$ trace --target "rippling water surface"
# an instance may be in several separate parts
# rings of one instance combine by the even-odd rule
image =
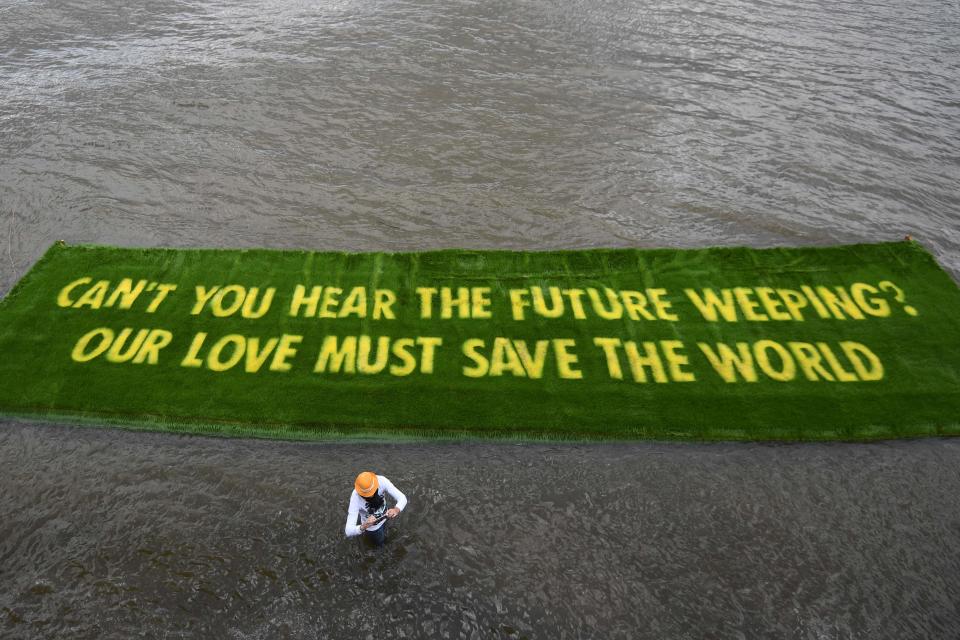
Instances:
[[[956,277],[960,268],[960,5],[950,0],[851,2],[468,1],[132,0],[125,2],[0,0],[0,291],[6,292],[52,242],[166,246],[257,246],[349,250],[819,244],[917,237]],[[208,439],[7,422],[0,429],[0,638],[387,637],[503,638],[956,638],[960,629],[960,442],[936,439],[863,445],[727,445],[293,444]],[[412,500],[383,552],[368,552],[341,537],[351,477],[369,466],[392,478]]]

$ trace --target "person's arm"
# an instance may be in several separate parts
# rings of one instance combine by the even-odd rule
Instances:
[[[407,498],[400,490],[396,488],[390,480],[382,476],[379,476],[379,480],[380,484],[384,489],[396,502],[395,506],[388,513],[394,509],[396,509],[394,517],[404,510],[407,504]]]
[[[351,496],[345,528],[344,530],[346,537],[354,537],[360,535],[362,531],[361,526],[357,524],[359,513],[359,505],[358,501],[354,499],[355,493],[351,495]]]

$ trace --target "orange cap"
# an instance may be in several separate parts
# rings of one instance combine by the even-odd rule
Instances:
[[[359,474],[355,481],[355,489],[359,495],[365,498],[372,497],[378,488],[378,480],[376,474],[368,471]]]

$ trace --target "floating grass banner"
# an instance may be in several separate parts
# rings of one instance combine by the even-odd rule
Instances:
[[[920,245],[906,242],[801,249],[605,250],[546,252],[464,251],[354,254],[256,250],[196,250],[53,246],[0,305],[0,413],[65,418],[167,430],[293,438],[378,436],[753,439],[764,440],[861,439],[959,433],[960,425],[960,290]]]

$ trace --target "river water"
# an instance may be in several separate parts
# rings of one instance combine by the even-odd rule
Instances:
[[[535,249],[609,246],[806,245],[917,237],[956,278],[960,269],[960,9],[954,0],[839,2],[696,1],[238,0],[0,0],[0,291],[7,292],[53,241],[148,246],[280,247],[361,251],[468,247]],[[8,638],[955,638],[960,636],[960,441],[937,439],[866,444],[304,444],[214,439],[6,421],[0,429],[0,637]],[[389,476],[411,499],[381,552],[366,550],[341,535],[353,475],[367,467]]]

